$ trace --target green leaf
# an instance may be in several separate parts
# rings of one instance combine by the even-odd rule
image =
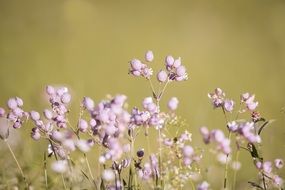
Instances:
[[[270,124],[276,120],[267,120],[269,121],[265,121],[260,127],[258,131],[258,135],[260,135],[263,129]]]
[[[250,185],[259,189],[260,189],[264,190],[262,189],[264,188],[254,182],[248,181],[248,182]]]

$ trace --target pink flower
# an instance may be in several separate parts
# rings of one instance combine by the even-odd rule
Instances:
[[[274,162],[275,167],[278,169],[279,169],[283,168],[284,164],[284,161],[281,159],[275,159]]]
[[[228,112],[232,112],[234,108],[234,104],[235,104],[233,100],[225,100],[224,103],[224,109]]]
[[[149,51],[146,52],[145,56],[145,60],[148,62],[152,62],[154,58],[153,52],[149,50]]]
[[[171,111],[175,111],[177,109],[179,101],[178,100],[176,97],[172,97],[169,101],[167,105],[168,107]]]

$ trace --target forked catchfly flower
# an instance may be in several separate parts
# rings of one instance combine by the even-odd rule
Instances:
[[[158,82],[163,83],[167,82],[168,81],[183,81],[188,79],[188,75],[186,69],[186,67],[182,64],[181,59],[180,57],[176,59],[173,58],[173,56],[169,55],[165,57],[165,70],[161,69],[156,75]],[[130,66],[129,73],[133,75],[134,76],[139,76],[143,77],[147,79],[150,79],[153,74],[153,70],[150,66],[149,62],[153,62],[154,58],[153,52],[149,50],[148,52],[147,50],[145,57],[146,63],[136,58],[132,59],[130,62]]]
[[[181,103],[177,96],[172,96],[168,99],[163,99],[169,84],[187,80],[188,76],[187,70],[180,57],[166,56],[161,67],[156,71],[152,69],[154,62],[158,61],[153,52],[149,49],[145,54],[143,59],[134,58],[129,63],[129,74],[146,79],[151,89],[149,95],[143,97],[140,105],[128,108],[128,96],[122,94],[108,95],[101,100],[95,101],[89,96],[83,97],[78,106],[79,114],[75,117],[71,111],[72,93],[66,86],[58,86],[48,85],[45,90],[48,106],[40,111],[34,110],[24,111],[22,98],[16,97],[8,99],[6,107],[0,107],[0,137],[7,146],[16,163],[22,177],[19,181],[17,175],[11,187],[23,188],[21,183],[25,183],[27,189],[33,189],[34,181],[28,181],[8,141],[10,131],[21,128],[29,119],[32,126],[29,130],[32,139],[38,142],[45,141],[43,172],[37,172],[43,174],[46,189],[62,189],[77,188],[104,190],[122,190],[157,189],[155,190],[182,189],[203,190],[218,189],[208,173],[208,167],[201,163],[205,150],[192,142],[192,130],[184,119],[176,113]],[[225,120],[222,125],[225,128],[218,128],[214,126],[200,128],[200,133],[205,144],[212,145],[211,152],[217,160],[217,165],[224,167],[223,189],[235,189],[237,172],[242,166],[239,156],[240,151],[246,151],[251,156],[259,181],[255,182],[249,181],[248,184],[255,188],[264,190],[275,189],[283,189],[285,183],[279,173],[284,167],[284,157],[269,161],[262,153],[262,133],[272,120],[266,120],[258,109],[259,103],[255,100],[255,95],[247,92],[240,95],[239,103],[228,97],[220,87],[207,95],[215,109],[221,111]],[[61,175],[62,185],[59,188],[57,178],[51,175]],[[47,169],[47,163],[49,166],[54,174]],[[92,161],[87,159],[92,154]],[[204,181],[205,172],[208,179]],[[241,117],[246,114],[245,120]],[[3,189],[8,183],[3,184]],[[232,182],[230,176],[234,176]]]

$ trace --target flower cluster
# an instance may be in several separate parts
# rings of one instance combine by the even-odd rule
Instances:
[[[181,58],[175,58],[169,54],[165,59],[165,68],[156,73],[156,77],[158,88],[154,88],[151,78],[153,74],[150,64],[154,59],[153,51],[146,51],[144,62],[138,59],[131,59],[129,73],[147,79],[150,85],[152,96],[144,98],[140,109],[134,106],[129,113],[127,105],[127,96],[123,95],[109,96],[95,104],[93,98],[85,97],[81,100],[79,117],[75,119],[75,126],[69,119],[69,105],[71,101],[71,95],[67,87],[46,86],[46,92],[50,106],[41,112],[34,110],[27,112],[22,109],[24,101],[17,97],[9,99],[7,103],[8,111],[0,107],[1,129],[3,121],[8,122],[6,135],[2,135],[2,128],[0,136],[7,143],[8,148],[16,162],[22,178],[19,182],[25,181],[27,190],[32,188],[33,182],[28,181],[7,140],[9,133],[9,126],[18,129],[23,125],[24,121],[30,119],[33,125],[31,136],[35,141],[44,140],[48,142],[47,148],[44,155],[45,184],[47,190],[52,182],[47,181],[54,179],[46,171],[47,159],[52,159],[51,168],[55,173],[60,174],[65,189],[74,188],[85,188],[85,180],[91,183],[85,189],[128,190],[145,189],[147,185],[150,189],[189,189],[189,184],[196,190],[208,190],[215,185],[202,180],[203,174],[202,166],[200,161],[203,157],[204,150],[192,144],[192,134],[188,131],[189,127],[175,112],[179,104],[178,98],[172,96],[167,103],[167,111],[161,110],[160,104],[168,84],[173,81],[183,81],[189,79],[185,67],[181,62]],[[261,116],[257,109],[258,104],[254,94],[245,93],[240,96],[240,108],[234,113],[235,103],[232,99],[228,99],[222,89],[216,88],[213,93],[207,94],[214,108],[221,108],[226,121],[227,137],[222,129],[215,128],[211,130],[206,127],[201,127],[200,132],[205,144],[214,144],[215,149],[210,151],[216,154],[218,162],[225,165],[224,189],[228,189],[227,184],[229,180],[226,173],[231,169],[235,171],[234,176],[241,167],[241,163],[238,159],[239,151],[244,150],[251,154],[254,165],[258,170],[260,182],[249,182],[253,187],[261,189],[276,188],[282,189],[284,185],[283,178],[276,172],[284,167],[284,161],[280,158],[273,161],[264,161],[261,150],[261,132],[270,122]],[[93,164],[89,163],[87,154],[92,154],[91,149],[99,151]],[[238,118],[244,113],[250,113],[250,119],[242,119]],[[142,144],[138,144],[138,139],[145,141],[146,147]],[[151,146],[149,137],[158,136],[150,141],[156,143]],[[95,171],[101,171],[93,174],[94,164],[98,165]],[[74,151],[81,152],[75,156]],[[232,186],[235,188],[235,178]],[[235,153],[237,158],[232,159]]]
[[[183,81],[188,79],[188,74],[187,74],[185,66],[181,64],[181,58],[174,59],[173,56],[169,55],[165,57],[165,70],[163,70],[163,69],[158,72],[156,76],[158,81],[161,83],[173,81]],[[148,66],[148,64],[144,63],[140,60],[138,59],[134,59],[130,61],[130,66],[129,73],[135,76],[141,76],[147,79],[150,79],[153,74],[153,69]],[[154,58],[153,53],[152,51],[147,51],[145,55],[145,58],[146,62],[152,62]]]
[[[147,79],[151,79],[150,78],[153,74],[153,70],[149,66],[138,59],[132,59],[130,62],[130,66],[129,73],[135,76],[141,76]],[[152,62],[154,58],[152,51],[147,51],[145,57],[146,62]]]
[[[230,143],[230,139],[226,138],[222,130],[216,129],[210,131],[207,127],[201,127],[200,130],[201,136],[202,134],[203,139],[206,144],[213,142],[217,144],[216,148],[218,149],[216,150],[220,150],[225,154],[229,154],[231,151]]]
[[[284,183],[283,179],[279,176],[278,176],[274,170],[273,166],[274,164],[275,169],[279,170],[283,168],[284,164],[284,163],[282,159],[275,159],[273,164],[271,161],[258,161],[255,163],[256,167],[259,171],[261,175],[261,177],[264,176],[266,176],[266,184],[269,186],[266,188],[270,188],[270,186],[272,186],[276,188],[281,188],[281,190]]]
[[[209,93],[208,96],[211,100],[214,108],[220,108],[218,107],[224,108],[222,109],[228,112],[232,112],[234,108],[234,104],[235,104],[233,100],[227,99],[225,99],[225,92],[223,92],[223,90],[219,88],[216,88],[213,93]]]
[[[137,108],[136,107],[132,109],[131,116],[131,125],[134,126],[142,126],[146,127],[153,126],[157,128],[158,129],[163,127],[165,119],[163,115],[162,113],[161,115],[159,108],[154,102],[152,97],[147,97],[142,101],[143,110],[141,111]]]
[[[13,97],[15,98],[10,98],[7,102],[7,104],[9,111],[6,113],[5,109],[0,107],[0,118],[2,117],[6,117],[11,124],[12,124],[13,128],[17,129],[22,127],[24,121],[28,119],[28,113],[26,112],[22,109],[23,105],[23,101],[22,99],[18,97]]]
[[[227,124],[227,126],[229,130],[230,131],[237,134],[241,136],[249,142],[252,143],[261,143],[261,138],[257,133],[256,135],[255,129],[256,131],[255,123],[253,122],[243,122],[237,123],[236,121],[232,121]]]

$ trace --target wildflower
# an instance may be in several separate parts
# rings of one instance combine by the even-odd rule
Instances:
[[[40,119],[40,114],[39,113],[35,111],[31,111],[30,114],[32,120],[37,121]]]
[[[40,132],[38,128],[33,128],[32,130],[31,137],[35,140],[39,140],[41,136]]]
[[[62,103],[67,104],[71,101],[71,95],[68,93],[64,93],[61,98]]]
[[[204,181],[202,183],[198,184],[197,189],[198,190],[208,190],[210,186],[208,182]]]
[[[283,168],[284,164],[284,161],[281,159],[275,159],[274,162],[275,167],[278,169],[279,169]]]
[[[162,82],[166,82],[168,78],[168,74],[163,70],[162,70],[158,72],[157,75],[157,79],[158,81],[164,83]]]
[[[76,145],[80,151],[85,152],[85,153],[89,151],[90,149],[90,147],[87,141],[85,140],[78,140],[77,142],[76,140]]]
[[[218,88],[216,88],[214,92],[215,93],[209,93],[208,96],[211,100],[214,107],[215,108],[222,107],[224,103],[225,94],[222,89]]]
[[[45,109],[44,112],[43,112],[46,119],[51,120],[53,117],[53,112],[48,109]]]
[[[88,111],[92,111],[94,109],[95,105],[93,100],[89,97],[84,97],[83,102],[82,102],[84,109],[85,107]]]
[[[246,106],[247,106],[248,110],[253,111],[255,110],[258,105],[258,102],[253,101],[255,100],[255,96],[254,94],[252,95],[248,93],[245,93],[241,95],[241,102],[245,102]]]
[[[183,147],[183,154],[185,157],[189,157],[193,155],[194,153],[194,149],[189,145],[187,145]]]
[[[130,61],[130,65],[131,67],[129,71],[130,73],[131,74],[135,76],[141,76],[147,79],[150,79],[151,75],[152,77],[153,71],[153,70],[147,66],[148,65],[142,63],[141,61],[137,59],[134,59]]]
[[[7,106],[12,110],[18,107],[18,105],[16,99],[17,98],[10,98],[7,103]]]
[[[207,144],[210,142],[210,133],[207,127],[201,127],[200,130],[200,132],[203,138],[204,143]]]
[[[23,106],[23,100],[21,98],[17,97],[14,98],[10,98],[7,102],[7,106],[8,106],[10,110],[7,115],[7,119],[13,124],[13,128],[17,129],[21,127],[23,123],[25,118],[28,118],[28,115],[30,115],[20,108]],[[5,111],[3,108],[2,113],[2,115],[5,114]],[[3,111],[3,110],[4,110],[4,114]]]
[[[53,87],[49,85],[47,86],[46,87],[46,93],[49,95],[54,95],[55,94],[55,90],[54,87]]]
[[[261,138],[260,136],[255,134],[254,126],[254,122],[244,122],[246,123],[241,123],[239,126],[239,134],[240,134],[248,141],[252,143],[259,143],[261,142]]]
[[[229,131],[234,132],[236,132],[237,131],[239,126],[238,125],[236,122],[237,121],[231,121],[233,122],[228,122],[227,126],[229,130]]]
[[[172,97],[169,101],[168,103],[168,107],[171,111],[175,111],[177,109],[179,101],[178,100],[176,97]]]
[[[232,169],[238,171],[236,170],[240,170],[241,166],[241,163],[238,161],[233,161],[231,165]]]
[[[138,171],[138,176],[143,180],[148,180],[152,178],[153,173],[152,168],[150,163],[145,163],[143,168],[139,170]]]
[[[84,133],[87,132],[88,126],[87,120],[86,122],[84,119],[80,119],[78,122],[78,129],[82,132]]]
[[[224,103],[224,109],[228,112],[232,112],[234,108],[234,101],[232,100],[225,100]]]
[[[102,178],[107,181],[113,181],[115,177],[115,175],[113,171],[114,170],[109,169],[105,169],[102,173]]]
[[[282,178],[277,175],[274,175],[273,178],[273,185],[278,188],[281,188],[284,182]]]
[[[231,158],[230,157],[223,153],[219,153],[217,156],[217,158],[218,162],[222,164],[226,164],[228,160],[229,161]]]
[[[154,58],[153,52],[149,50],[149,51],[146,52],[145,56],[145,60],[148,62],[152,62]]]
[[[269,161],[265,161],[267,162],[264,162],[262,167],[264,171],[265,172],[269,174],[272,172],[272,163]]]
[[[52,170],[56,172],[57,173],[65,173],[67,171],[68,165],[67,160],[60,160],[53,162],[51,166]]]
[[[167,55],[169,56],[166,56],[165,61],[166,65],[166,69],[169,71],[170,71],[174,63],[174,59],[171,55]]]

